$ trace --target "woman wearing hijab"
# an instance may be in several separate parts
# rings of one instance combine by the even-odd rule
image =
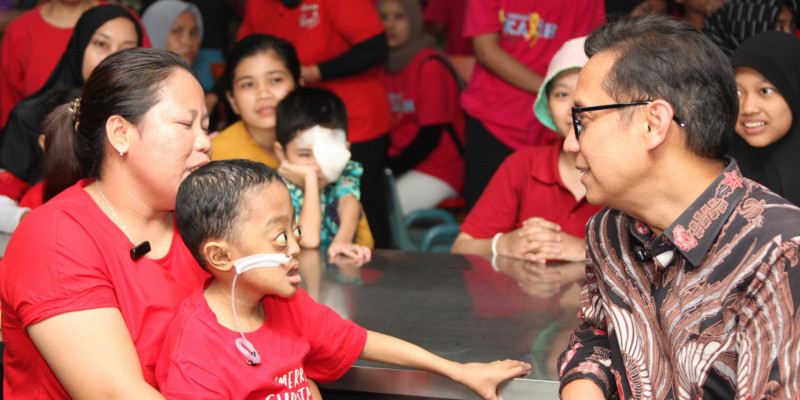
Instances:
[[[142,15],[142,20],[152,44],[153,48],[171,51],[180,55],[189,65],[193,65],[197,58],[202,39],[203,25],[203,20],[199,9],[196,5],[179,0],[159,0],[148,7]]]
[[[121,49],[142,46],[143,31],[130,11],[120,6],[108,4],[95,7],[86,11],[78,21],[66,49],[54,70],[42,88],[32,95],[19,103],[12,111],[0,141],[0,168],[11,173],[18,179],[27,184],[34,184],[41,179],[42,152],[38,145],[38,132],[43,102],[56,90],[68,87],[82,87],[86,79],[97,64],[110,54]]]
[[[95,66],[110,54],[120,49],[141,46],[143,38],[142,30],[135,18],[128,10],[116,5],[103,5],[89,9],[84,13],[77,23],[66,49],[55,69],[43,87],[31,96],[20,102],[12,111],[4,133],[0,138],[0,235],[10,235],[30,209],[18,203],[32,186],[41,180],[43,156],[43,151],[39,144],[39,131],[40,119],[48,101],[55,97],[58,92],[71,88],[80,88]]]
[[[735,51],[738,46],[753,35],[770,30],[779,30],[789,33],[794,33],[796,25],[796,14],[798,10],[797,0],[731,0],[710,15],[703,25],[702,31],[729,56]]]
[[[435,38],[423,31],[422,10],[417,0],[381,0],[377,6],[386,30],[390,52],[383,76],[386,85],[393,118],[390,134],[389,165],[396,176],[400,205],[405,215],[415,210],[433,207],[446,198],[458,195],[462,189],[464,178],[464,161],[459,149],[463,147],[464,117],[458,102],[459,82],[444,56],[435,49]]]
[[[732,56],[740,103],[739,116],[736,127],[736,136],[732,139],[731,154],[739,164],[743,175],[764,185],[796,205],[800,205],[800,129],[800,40],[793,35],[778,31],[769,31],[754,36],[742,44]]]

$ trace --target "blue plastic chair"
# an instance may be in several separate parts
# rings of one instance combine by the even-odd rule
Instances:
[[[459,232],[460,225],[451,213],[443,209],[435,208],[414,211],[404,216],[400,206],[396,183],[391,170],[385,168],[389,206],[389,220],[393,238],[394,247],[402,250],[415,251],[449,252],[452,244]],[[422,222],[428,223],[439,222],[430,228],[425,228],[418,226]]]

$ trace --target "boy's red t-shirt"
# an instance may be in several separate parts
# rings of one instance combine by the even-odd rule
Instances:
[[[452,71],[440,60],[431,57],[445,57],[431,47],[419,52],[404,69],[396,73],[388,73],[384,71],[383,76],[389,96],[393,119],[390,140],[389,157],[397,157],[415,139],[421,126],[441,124],[452,124],[460,142],[464,144],[464,117],[458,101],[459,88]],[[443,129],[438,147],[424,160],[413,169],[434,176],[446,182],[457,192],[462,191],[464,179],[464,162],[449,132]]]
[[[469,0],[465,21],[464,36],[470,37],[497,32],[500,47],[531,70],[544,77],[549,63],[553,55],[567,40],[586,35],[604,22],[605,14],[604,2],[596,0]],[[515,150],[530,146],[541,145],[555,138],[555,134],[537,121],[532,109],[536,95],[522,90],[510,84],[477,62],[471,80],[461,97],[462,106],[469,115],[478,120],[499,140],[507,146]]]
[[[291,297],[266,296],[262,301],[267,319],[260,329],[245,334],[261,358],[261,364],[256,366],[246,365],[246,358],[236,347],[235,342],[241,334],[221,326],[202,293],[199,289],[183,303],[169,331],[156,371],[160,391],[168,398],[193,399],[310,399],[307,378],[322,384],[337,379],[347,371],[360,355],[366,342],[367,331],[352,322],[343,319],[331,309],[314,301],[306,292],[300,289]]]
[[[243,23],[238,34],[238,40],[252,33],[265,33],[288,40],[295,46],[301,64],[306,66],[316,64],[336,58],[351,49],[353,45],[384,32],[384,27],[374,7],[366,0],[305,0],[295,8],[287,8],[278,0],[249,0]],[[384,87],[379,76],[379,67],[375,67],[348,77],[326,80],[312,84],[332,90],[345,102],[348,116],[348,141],[361,142],[374,139],[388,132],[390,124],[389,107]]]

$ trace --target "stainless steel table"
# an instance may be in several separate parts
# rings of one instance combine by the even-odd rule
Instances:
[[[368,329],[392,335],[419,345],[443,357],[461,362],[486,362],[508,358],[523,360],[534,366],[527,378],[514,379],[500,390],[504,400],[525,399],[557,399],[557,357],[565,349],[571,333],[576,328],[580,289],[584,275],[583,263],[565,263],[543,266],[498,256],[493,263],[488,257],[381,250],[376,250],[371,262],[360,266],[344,258],[329,262],[317,252],[305,251],[300,255],[302,286],[318,301],[331,307],[344,317]],[[465,387],[433,374],[359,360],[346,375],[337,381],[323,386],[325,393],[341,391],[364,394],[363,398],[377,398],[378,394],[427,398],[472,399],[477,397]]]

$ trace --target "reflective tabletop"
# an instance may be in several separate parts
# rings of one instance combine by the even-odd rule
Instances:
[[[512,380],[500,390],[504,400],[519,398],[557,399],[557,358],[567,345],[571,334],[578,322],[579,295],[584,277],[584,263],[560,263],[544,265],[503,257],[490,257],[383,250],[375,250],[371,261],[362,265],[346,258],[330,259],[316,251],[303,251],[299,257],[303,288],[319,302],[332,308],[342,316],[368,329],[402,338],[445,358],[460,362],[486,362],[509,358],[532,363],[532,371],[526,378]],[[335,382],[325,385],[323,389],[433,398],[478,398],[465,387],[432,374],[359,360],[345,376]]]

